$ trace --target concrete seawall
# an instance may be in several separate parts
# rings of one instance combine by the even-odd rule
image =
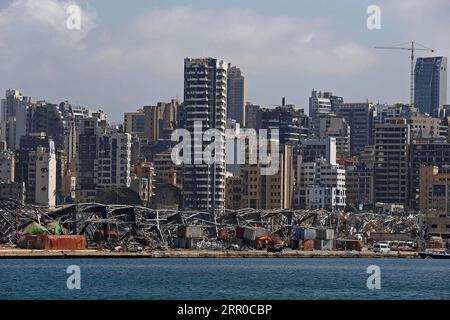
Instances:
[[[282,253],[269,253],[265,251],[249,250],[251,251],[229,251],[197,250],[179,250],[157,251],[146,251],[137,253],[125,252],[114,252],[102,250],[55,251],[18,249],[12,248],[10,249],[0,249],[0,259],[68,259],[91,258],[155,258],[418,258],[417,252],[393,252],[380,254],[369,251],[304,251],[286,250]]]

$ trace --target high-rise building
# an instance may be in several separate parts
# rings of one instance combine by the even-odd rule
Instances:
[[[125,132],[129,133],[132,136],[137,136],[140,138],[144,138],[145,134],[145,128],[146,124],[145,121],[145,115],[143,111],[144,110],[139,110],[136,112],[130,112],[124,113],[124,126]]]
[[[69,129],[67,126],[67,122],[59,108],[59,106],[45,101],[38,101],[32,104],[28,109],[27,129],[27,133],[39,133],[43,132],[54,141],[57,150],[67,150],[68,147],[65,139],[69,134]]]
[[[413,107],[413,109],[410,105],[402,104],[389,105],[381,104],[377,104],[372,108],[374,108],[373,115],[373,123],[378,124],[385,123],[389,119],[397,118],[402,117],[407,117],[416,112],[418,110]]]
[[[420,187],[423,182],[420,178],[420,170],[421,166],[442,166],[450,163],[450,146],[445,137],[426,137],[420,138],[413,139],[410,146],[409,185],[410,185],[409,192],[410,207],[417,209],[419,206],[420,195],[419,197]]]
[[[44,133],[33,133],[21,137],[20,144],[19,143],[20,148],[17,152],[17,158],[15,164],[15,175],[16,181],[25,185],[26,195],[26,203],[36,204],[36,180],[37,174],[36,170],[37,162],[44,161],[45,155],[42,154],[48,153],[47,159],[51,158],[55,156],[55,149],[53,140]],[[56,188],[56,163],[55,166],[55,171],[51,177],[55,176],[55,190]],[[43,157],[43,160],[38,161],[35,159]]]
[[[225,162],[225,139],[227,100],[227,65],[225,61],[212,58],[186,58],[184,62],[184,103],[186,110],[185,128],[191,133],[191,158],[189,162],[184,164],[183,176],[183,208],[209,210],[224,209],[225,203],[225,175],[226,171]],[[210,143],[198,137],[194,137],[194,129],[197,125],[203,133],[210,129],[215,129],[222,135],[216,138],[216,144],[224,148],[216,148],[214,156],[215,160],[212,164],[205,163],[202,158],[203,149]]]
[[[319,122],[319,126],[318,130],[319,134],[319,138],[324,139],[322,138],[332,137],[336,138],[336,152],[342,155],[350,155],[351,139],[351,130],[350,126],[344,116],[338,116],[334,114],[328,114],[320,117]]]
[[[227,209],[236,210],[237,210],[241,209],[242,187],[242,178],[239,176],[230,176],[226,178],[226,194],[225,205]]]
[[[375,143],[375,165],[374,169],[375,201],[383,203],[391,203],[407,205],[408,195],[409,171],[408,173],[409,162],[410,126],[405,118],[399,118],[395,119],[390,119],[387,123],[375,125],[374,135]]]
[[[341,103],[334,106],[333,109],[334,113],[345,118],[350,126],[350,151],[352,155],[359,155],[367,145],[373,145],[373,138],[372,134],[373,126],[373,105],[367,102],[365,103]]]
[[[5,149],[5,150],[0,151],[0,197],[4,199],[11,199],[16,201],[21,204],[24,204],[25,200],[25,188],[24,183],[15,182],[15,156],[14,152]]]
[[[128,133],[118,132],[108,132],[100,137],[99,152],[95,172],[97,176],[96,184],[98,189],[114,186],[126,187],[130,187],[131,159],[131,138]]]
[[[244,76],[239,68],[230,64],[228,65],[227,84],[227,118],[237,120],[235,121],[241,125],[241,127],[245,126],[246,122],[246,81]]]
[[[261,108],[259,105],[255,105],[249,102],[247,102],[245,107],[246,111],[246,118],[245,127],[248,128],[252,128],[258,131],[260,129],[261,125]]]
[[[171,132],[176,128],[177,114],[177,110],[179,106],[179,100],[173,99],[169,102],[158,102],[156,106],[144,106],[143,109],[144,116],[143,137],[147,139],[149,142],[153,143],[161,139],[170,139]],[[132,128],[131,124],[127,124],[126,128]]]
[[[14,152],[7,150],[3,150],[1,151],[0,152],[0,181],[9,181],[14,182],[15,180],[15,156]]]
[[[427,113],[434,116],[438,116],[440,110],[447,102],[447,57],[429,57],[417,58],[415,67],[414,100],[414,105],[423,113]]]
[[[334,95],[330,92],[324,92],[313,90],[310,98],[309,99],[309,116],[311,119],[311,124],[312,132],[317,133],[318,121],[321,115],[325,115],[331,113],[332,109],[331,97]]]
[[[297,181],[298,185],[296,199],[296,205],[302,209],[320,209],[341,210],[345,209],[346,203],[346,170],[337,164],[331,164],[322,159],[312,162],[305,162],[300,164]]]
[[[15,170],[17,181],[25,186],[26,194],[26,202],[32,204],[46,205],[53,206],[56,204],[57,187],[57,179],[62,177],[57,175],[57,162],[55,146],[53,140],[43,133],[35,134],[26,135],[21,137],[20,148],[17,154],[17,160]]]
[[[78,145],[76,186],[76,195],[78,201],[94,201],[98,190],[110,187],[130,187],[131,161],[131,138],[130,134],[109,130],[105,130],[101,125],[101,121],[97,118],[92,117],[81,120],[78,135]]]
[[[374,196],[373,169],[369,168],[363,163],[358,163],[346,167],[346,200],[347,204],[351,204],[357,207],[361,204],[370,205],[374,203]]]
[[[180,177],[178,174],[179,167],[172,161],[170,150],[168,152],[160,153],[154,155],[153,160],[155,172],[155,180],[159,183],[163,183],[176,185],[179,184]]]
[[[28,185],[31,189],[27,189],[27,202],[34,204],[53,206],[56,204],[56,155],[53,140],[50,143],[50,148],[39,147],[35,150],[31,150],[29,157],[30,159],[28,169]]]
[[[31,104],[31,99],[22,95],[18,90],[6,90],[6,98],[1,100],[1,117],[0,122],[1,136],[0,140],[6,142],[7,149],[14,150],[19,149],[20,138],[27,133],[27,114],[28,108]]]
[[[20,183],[8,181],[0,181],[0,197],[4,199],[11,199],[16,201],[20,204],[25,204],[25,187],[23,183]]]
[[[427,213],[431,210],[434,210],[445,215],[450,215],[450,165],[440,166],[442,167],[434,166],[426,166],[424,165],[420,167],[420,182],[421,180],[419,196],[420,204],[420,211]]]
[[[259,162],[256,164],[248,164],[242,165],[240,172],[241,190],[241,208],[249,208],[269,210],[274,209],[287,209],[292,207],[293,203],[294,181],[293,158],[292,146],[286,145],[281,145],[280,149],[278,169],[276,173],[269,175],[263,175],[261,170],[264,166]]]
[[[308,134],[309,121],[303,109],[297,108],[293,105],[284,105],[271,109],[261,109],[261,124],[259,129],[266,129],[270,131],[268,133],[270,136],[271,130],[278,130],[280,144],[297,144],[302,138],[306,138]]]
[[[321,158],[326,160],[330,164],[336,164],[336,137],[328,137],[322,139],[318,138],[302,139],[301,142],[300,154],[302,159],[297,163],[299,164],[302,162],[313,162]]]
[[[441,120],[438,118],[432,117],[425,115],[415,113],[408,116],[407,119],[411,129],[411,138],[418,138],[437,137],[441,135]]]

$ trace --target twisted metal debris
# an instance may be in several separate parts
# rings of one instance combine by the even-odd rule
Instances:
[[[129,243],[138,243],[150,249],[167,249],[176,245],[178,226],[204,226],[204,240],[197,245],[198,248],[218,248],[222,245],[216,240],[226,234],[232,238],[236,231],[236,227],[262,227],[267,229],[273,234],[284,240],[290,240],[296,227],[324,227],[333,228],[339,237],[350,237],[356,233],[366,234],[370,232],[407,233],[417,237],[421,229],[421,215],[394,216],[370,213],[344,214],[333,213],[322,210],[292,210],[288,209],[268,210],[244,209],[235,211],[227,210],[213,213],[209,212],[193,211],[158,210],[137,206],[109,205],[90,203],[63,206],[52,210],[42,207],[20,205],[11,200],[0,199],[0,243],[14,243],[21,235],[26,226],[33,222],[45,225],[51,222],[58,221],[66,234],[79,235],[85,235],[88,244],[92,247],[111,248],[117,245],[125,245]]]

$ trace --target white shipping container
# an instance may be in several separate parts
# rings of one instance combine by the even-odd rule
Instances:
[[[303,234],[303,240],[315,240],[316,238],[316,229],[304,229]]]
[[[326,250],[330,251],[334,249],[334,240],[315,240],[314,243],[314,249],[317,250]]]

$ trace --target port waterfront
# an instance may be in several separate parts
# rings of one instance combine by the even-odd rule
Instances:
[[[0,248],[0,259],[12,259],[17,258],[22,259],[73,258],[340,258],[419,258],[417,252],[400,251],[392,251],[388,253],[375,253],[369,250],[357,251],[325,251],[321,250],[309,251],[303,251],[287,249],[280,253],[270,253],[265,251],[255,250],[236,251],[224,250],[179,250],[155,251],[131,252],[115,252],[107,250],[81,250],[73,251],[37,250],[17,249],[12,247],[10,248]]]

